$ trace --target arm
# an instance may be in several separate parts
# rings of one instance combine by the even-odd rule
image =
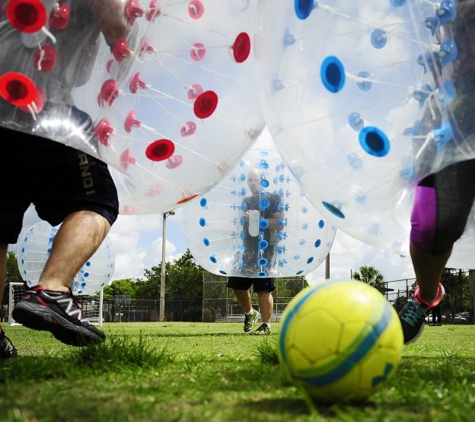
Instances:
[[[271,230],[275,230],[280,231],[284,229],[283,219],[285,218],[285,212],[275,212],[272,217],[267,219],[267,220],[269,224],[269,229]]]
[[[268,218],[269,226],[270,230],[282,231],[284,228],[285,211],[279,211],[279,204],[281,200],[279,196],[274,194],[271,201],[273,210],[272,217]]]
[[[127,30],[127,22],[125,14],[125,0],[89,0],[91,9],[100,29],[104,35],[106,41],[109,45],[113,45],[118,39],[125,37]]]

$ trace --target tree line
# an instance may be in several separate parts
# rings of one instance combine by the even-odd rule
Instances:
[[[203,288],[203,276],[219,281],[224,281],[225,277],[212,275],[197,264],[188,248],[181,257],[171,262],[165,262],[165,296],[168,301],[179,300],[202,301],[204,296]],[[133,299],[158,299],[160,295],[161,273],[162,263],[145,270],[143,278],[137,279],[132,278],[116,280],[103,288],[104,300],[112,300],[118,295],[126,295]],[[469,281],[467,271],[456,269],[446,269],[442,281],[447,292],[442,304],[442,313],[453,314],[470,309]],[[385,293],[387,287],[387,283],[381,273],[375,268],[371,266],[362,266],[357,270],[353,272],[353,279],[364,282]],[[308,285],[305,277],[296,277],[292,279],[302,282],[293,283],[286,279],[281,282],[277,278],[279,296],[283,298],[292,298],[304,287]],[[9,251],[7,257],[6,284],[13,282],[23,282],[19,269],[15,252]],[[224,283],[207,284],[206,297],[223,297]],[[398,310],[405,304],[407,296],[400,296],[393,302],[393,306]],[[8,288],[5,288],[4,304],[8,304]],[[409,293],[410,298],[415,288],[415,282]]]

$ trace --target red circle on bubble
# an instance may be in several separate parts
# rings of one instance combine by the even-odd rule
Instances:
[[[6,14],[8,19],[12,26],[22,32],[29,33],[33,33],[38,31],[45,26],[48,18],[45,5],[39,0],[11,0],[7,3],[6,10]]]
[[[187,95],[188,95],[188,99],[193,100],[195,100],[204,90],[200,84],[194,84],[189,87]]]
[[[200,194],[197,193],[195,194],[193,194],[188,197],[182,199],[178,201],[177,200],[177,204],[183,204],[188,202],[195,198]]]
[[[173,142],[167,139],[161,139],[156,141],[155,141],[148,146],[146,150],[146,156],[152,161],[161,161],[166,160],[172,156],[175,150],[175,147]]]
[[[70,6],[63,2],[59,2],[53,8],[50,14],[49,20],[49,24],[51,28],[58,29],[65,29],[69,23],[70,11]]]
[[[148,10],[148,11],[146,14],[146,18],[148,21],[152,21],[155,20],[156,17],[160,16],[161,12],[160,8],[157,5],[157,0],[151,0]]]
[[[210,117],[216,109],[218,102],[218,98],[217,94],[213,91],[206,91],[198,96],[194,104],[194,112],[197,117],[203,119]]]
[[[194,61],[201,61],[205,56],[207,51],[203,43],[198,42],[193,44],[191,49],[190,50],[190,58]]]
[[[186,137],[193,135],[196,131],[197,127],[195,123],[191,121],[189,121],[184,124],[180,130],[180,132],[181,136]]]
[[[204,13],[204,7],[203,3],[199,0],[192,0],[189,5],[188,8],[188,12],[190,17],[195,20],[201,18]]]
[[[173,155],[175,156],[171,156],[167,161],[166,166],[168,169],[174,169],[178,167],[182,164],[183,160],[183,157],[180,155]]]
[[[129,58],[130,58],[132,53],[128,46],[128,40],[124,39],[120,39],[115,42],[115,43],[112,49],[113,54],[118,63],[121,63],[124,59]]]
[[[98,96],[98,103],[100,107],[103,107],[105,104],[112,105],[115,100],[119,95],[119,90],[116,81],[113,79],[107,79],[103,84],[100,92]]]
[[[52,71],[56,65],[57,59],[57,55],[56,50],[53,46],[46,44],[41,47],[35,54],[34,59],[34,66],[38,71],[47,72]]]
[[[233,45],[233,57],[237,63],[241,63],[245,61],[249,56],[251,48],[251,42],[250,38],[248,34],[243,32],[237,36],[235,41]]]
[[[33,110],[33,113],[39,113],[43,110],[45,102],[45,99],[43,91],[41,88],[36,88],[36,92],[37,92],[35,100],[27,106],[23,106],[19,107],[21,110],[27,113],[31,113]]]
[[[19,107],[26,106],[34,102],[37,97],[37,89],[33,81],[23,74],[16,72],[9,72],[0,76],[0,94],[5,100],[14,105]]]

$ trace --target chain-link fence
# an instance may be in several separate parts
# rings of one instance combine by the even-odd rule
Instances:
[[[242,307],[236,299],[233,290],[226,287],[226,277],[218,276],[204,271],[203,276],[203,311],[202,322],[244,322],[244,317]],[[288,278],[276,278],[276,289],[272,292],[274,305],[272,321],[279,321],[282,314],[286,306],[295,295],[306,286],[305,277],[292,277]],[[257,307],[257,294],[253,293],[251,297],[253,302],[254,307]]]

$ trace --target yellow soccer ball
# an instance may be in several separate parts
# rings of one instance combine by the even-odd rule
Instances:
[[[363,401],[380,389],[393,377],[400,363],[403,344],[403,336],[400,321],[395,310],[378,290],[362,282],[351,280],[327,280],[318,284],[305,288],[295,296],[287,306],[282,316],[278,342],[278,353],[280,364],[290,382],[302,386],[315,401],[329,404],[345,401],[357,402]]]

